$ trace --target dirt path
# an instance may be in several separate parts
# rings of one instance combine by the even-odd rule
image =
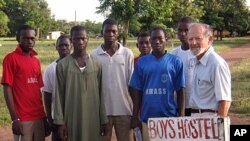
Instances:
[[[223,52],[219,54],[227,61],[230,66],[232,66],[237,63],[244,59],[249,58],[250,58],[250,43],[246,44],[245,44],[236,48],[233,48],[226,52]],[[233,113],[229,113],[230,119],[231,120],[231,124],[246,124],[250,125],[250,115],[238,114]]]
[[[250,43],[248,44],[247,44],[240,46],[239,47],[230,49],[229,51],[220,53],[221,56],[227,61],[230,66],[235,65],[233,64],[237,63],[243,59],[248,58],[250,58]],[[230,118],[231,122],[231,124],[250,124],[250,115],[244,115],[232,113],[229,113]],[[13,139],[11,128],[10,126],[6,126],[1,128],[0,129],[0,141],[12,141]],[[46,141],[51,141],[49,136],[48,138],[47,136]],[[114,136],[113,137],[112,141],[114,141],[116,140]]]

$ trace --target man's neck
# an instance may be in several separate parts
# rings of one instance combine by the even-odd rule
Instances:
[[[82,51],[84,52],[74,52],[72,53],[73,57],[78,58],[84,57],[84,56],[88,55],[86,51]]]
[[[154,52],[153,50],[152,54],[157,58],[160,58],[166,54],[168,52],[164,50],[163,52]]]
[[[181,47],[182,50],[189,50],[189,45],[187,44],[182,44]]]
[[[115,42],[111,42],[113,43],[105,43],[102,45],[104,50],[107,50],[117,48],[118,44]]]

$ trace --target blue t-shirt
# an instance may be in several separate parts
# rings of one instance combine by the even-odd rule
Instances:
[[[148,118],[155,117],[177,117],[177,104],[174,97],[174,91],[180,90],[181,88],[185,87],[184,75],[183,68],[183,64],[181,58],[171,54],[166,53],[165,55],[160,58],[156,58],[153,54],[149,54],[144,56],[139,59],[136,66],[131,79],[130,83],[130,87],[134,88],[138,90],[142,91],[142,102],[141,117],[140,117],[142,121],[147,123]]]

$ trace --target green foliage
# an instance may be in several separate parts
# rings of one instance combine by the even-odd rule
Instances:
[[[172,27],[177,27],[177,24],[180,18],[184,16],[188,16],[192,17],[195,21],[199,21],[202,16],[204,15],[203,6],[199,5],[198,5],[192,1],[188,0],[176,0],[174,4],[173,11],[174,14],[172,16],[172,20],[173,18],[172,22],[169,22],[166,24]]]
[[[44,35],[48,32],[51,20],[50,11],[48,8],[48,5],[46,1],[44,0],[12,0],[10,1],[5,1],[6,3],[4,7],[2,9],[10,19],[9,27],[10,31],[10,35],[14,36],[16,31],[19,26],[24,24],[28,24],[32,26],[37,29],[39,28],[41,32],[39,35]]]
[[[102,23],[97,23],[87,20],[86,21],[81,23],[81,25],[85,26],[85,27],[88,31],[89,38],[90,37],[94,38],[100,35],[102,26]]]
[[[0,36],[6,36],[9,31],[8,27],[7,23],[8,25],[9,20],[6,14],[1,11],[0,12]]]

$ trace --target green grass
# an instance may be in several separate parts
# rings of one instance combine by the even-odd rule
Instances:
[[[248,68],[246,64],[240,64],[235,68],[234,66],[232,71],[233,81],[232,86],[234,102],[233,101],[231,110],[235,112],[244,113],[250,113],[249,104],[247,97],[249,97],[250,88],[250,84],[248,84],[250,78],[250,71],[249,73],[250,67],[248,63]],[[57,59],[58,55],[55,49],[55,41],[51,40],[47,41],[46,39],[41,41],[37,41],[35,49],[38,53],[38,57],[41,60],[42,72],[48,64]],[[224,39],[223,41],[214,41],[214,47],[217,52],[225,51],[233,47],[250,42],[250,40],[246,38],[232,38],[228,39]],[[16,47],[17,41],[16,43],[15,38],[0,38],[0,44],[3,44],[0,48],[0,80],[2,75],[2,61],[6,54],[14,50]],[[0,127],[5,125],[10,124],[10,117],[4,100],[2,86],[0,88]],[[104,41],[101,39],[90,39],[88,46],[88,50],[89,52],[98,46]],[[127,46],[134,52],[134,56],[138,56],[139,52],[135,44],[137,39],[130,39]],[[169,52],[178,45],[179,45],[179,41],[176,39],[170,39],[166,48]],[[244,100],[241,100],[240,97],[243,97]]]
[[[233,99],[231,107],[231,109],[230,109],[232,112],[246,114],[250,114],[250,74],[250,59],[245,59],[238,64],[232,67],[231,71],[232,75],[232,95]]]

